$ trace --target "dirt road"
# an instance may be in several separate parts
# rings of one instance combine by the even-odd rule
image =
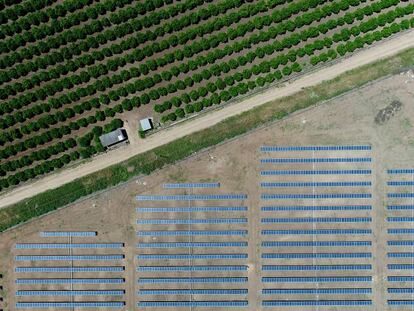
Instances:
[[[22,186],[0,197],[0,207],[4,207],[47,190],[55,188],[78,178],[100,170],[104,168],[123,161],[135,155],[149,150],[189,134],[209,127],[229,117],[236,115],[273,100],[294,94],[303,88],[313,86],[318,84],[325,80],[330,80],[347,71],[351,70],[379,59],[388,57],[406,49],[414,46],[414,30],[406,33],[359,52],[351,57],[331,66],[310,74],[304,76],[282,87],[269,89],[262,93],[251,97],[245,100],[202,115],[195,121],[189,121],[159,132],[145,139],[102,155],[98,156],[91,161],[82,165],[53,174],[34,182]]]

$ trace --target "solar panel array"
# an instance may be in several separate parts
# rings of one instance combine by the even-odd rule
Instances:
[[[248,306],[248,266],[247,217],[248,207],[242,204],[247,197],[243,194],[211,194],[212,188],[218,188],[219,183],[202,184],[185,183],[187,184],[168,184],[163,187],[174,193],[166,195],[137,195],[138,205],[145,201],[145,206],[137,207],[137,272],[137,308],[142,309],[166,310],[163,308],[176,308],[188,310],[192,308],[234,308],[238,310]]]
[[[396,309],[400,306],[414,306],[414,218],[414,169],[393,169],[387,171],[387,200],[386,209],[387,241],[386,245],[387,253],[387,304]]]
[[[125,289],[124,243],[91,243],[90,239],[96,238],[98,232],[55,231],[57,232],[41,232],[39,237],[48,239],[46,243],[19,243],[15,245],[14,256],[16,267],[14,268],[16,289],[16,309],[43,309],[52,308],[56,309],[81,308],[116,308],[121,309],[125,307]]]
[[[372,305],[373,258],[372,253],[372,169],[371,146],[298,146],[290,147],[266,146],[261,148],[260,171],[260,179],[261,245],[260,250],[262,283],[261,307],[287,308],[336,307],[360,307]]]

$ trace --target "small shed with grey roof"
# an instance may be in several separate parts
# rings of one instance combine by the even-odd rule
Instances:
[[[107,148],[124,141],[127,141],[128,138],[125,130],[123,129],[118,129],[103,135],[99,137],[100,140],[103,146],[103,147]]]

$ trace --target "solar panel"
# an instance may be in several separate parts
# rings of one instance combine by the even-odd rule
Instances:
[[[349,247],[360,246],[371,246],[371,241],[264,241],[262,243],[262,247],[318,247],[344,247],[351,246]]]
[[[229,230],[219,231],[221,230],[216,231],[212,231],[208,230],[204,231],[185,230],[181,231],[175,231],[169,230],[171,231],[138,231],[137,234],[139,236],[244,236],[248,234],[248,230]]]
[[[174,289],[170,290],[166,289],[156,290],[144,289],[140,289],[137,294],[141,296],[144,295],[248,295],[248,289]]]
[[[414,282],[414,276],[388,276],[387,279],[390,282]]]
[[[261,305],[267,307],[274,306],[361,306],[372,305],[372,300],[264,300]]]
[[[100,261],[123,260],[125,255],[19,255],[14,257],[16,261],[73,261]]]
[[[386,243],[390,246],[414,246],[414,241],[412,240],[402,240],[400,241],[389,241]]]
[[[81,272],[122,272],[126,269],[122,266],[99,266],[93,267],[88,267],[16,267],[15,270],[16,273],[67,273],[74,272],[72,273]]]
[[[34,290],[36,291],[30,290],[20,290],[16,292],[16,296],[121,296],[125,294],[125,290]]]
[[[135,210],[140,213],[164,213],[171,212],[178,213],[201,212],[239,212],[246,211],[249,209],[245,206],[193,206],[189,207],[139,207]]]
[[[414,305],[414,300],[387,300],[388,305]]]
[[[387,217],[387,221],[390,222],[412,222],[414,221],[414,217]]]
[[[345,193],[341,194],[337,193],[322,193],[320,194],[261,194],[261,199],[265,200],[278,199],[343,199],[356,198],[354,199],[360,198],[358,199],[365,198],[371,198],[371,194],[369,193]]]
[[[303,294],[307,295],[332,294],[346,294],[344,295],[353,294],[372,294],[372,288],[319,288],[315,289],[314,287],[309,289],[263,289],[262,292],[263,295],[282,295]]]
[[[220,187],[220,183],[167,183],[162,186],[167,189],[194,188],[218,188]]]
[[[262,146],[260,149],[261,152],[272,152],[293,151],[362,151],[366,150],[367,151],[371,150],[371,146],[365,145],[351,145],[347,146]]]
[[[123,302],[18,302],[16,304],[16,308],[76,308],[83,308],[87,307],[92,308],[123,308],[126,304]]]
[[[367,235],[372,234],[372,229],[320,229],[308,230],[300,229],[302,230],[294,229],[286,229],[282,230],[262,230],[262,235]]]
[[[247,195],[243,194],[191,194],[187,195],[139,195],[135,197],[139,201],[179,201],[200,200],[242,200],[247,199]]]
[[[44,232],[40,232],[40,236],[43,237],[88,237],[97,236],[97,232],[95,231],[78,231],[80,232],[74,231],[42,231]]]
[[[338,271],[345,270],[343,271],[352,270],[372,270],[372,265],[368,264],[360,264],[358,265],[355,264],[351,265],[262,265],[262,271]]]
[[[262,277],[262,282],[267,283],[321,283],[344,282],[372,282],[372,276],[359,276],[353,277],[345,276],[347,277],[333,276],[327,276],[325,277]]]
[[[137,269],[138,272],[164,272],[185,271],[247,271],[249,266],[237,265],[190,265],[192,266],[185,265],[187,266],[138,266]]]
[[[369,157],[358,157],[354,158],[269,158],[261,159],[260,163],[264,164],[269,163],[275,164],[286,163],[367,163],[371,162],[372,159]]]
[[[233,301],[142,301],[138,302],[137,306],[140,307],[244,307],[248,306],[248,301],[237,301],[231,300]]]
[[[292,259],[315,258],[325,258],[329,259],[342,258],[371,258],[373,254],[369,253],[262,253],[262,254],[261,258],[266,259]]]
[[[398,229],[392,228],[394,229],[389,229],[387,230],[388,234],[414,234],[414,229],[404,228]]]
[[[414,193],[388,193],[387,196],[389,198],[414,198]]]
[[[59,279],[16,279],[16,284],[118,284],[123,283],[126,281],[122,278],[99,278],[101,279],[93,278],[87,278],[66,279],[63,278]]]
[[[124,243],[72,243],[74,244],[68,243],[20,243],[15,245],[15,249],[68,249],[72,248],[77,249],[118,249],[124,247]]]
[[[362,187],[371,186],[371,182],[364,181],[350,182],[341,181],[339,182],[262,182],[261,181],[260,186],[264,188],[276,188],[281,187],[279,188],[292,187]]]
[[[388,288],[388,293],[399,294],[413,294],[414,292],[414,288]]]
[[[387,267],[388,269],[393,270],[414,270],[414,264],[388,264]]]
[[[390,258],[413,258],[414,256],[414,252],[390,252],[386,255]]]
[[[414,185],[414,181],[388,181],[387,184],[389,186],[412,186]]]
[[[373,218],[369,217],[352,217],[348,218],[344,217],[337,218],[331,217],[310,217],[302,218],[296,217],[294,218],[262,218],[261,221],[263,223],[352,223],[371,222]]]
[[[164,260],[168,259],[175,260],[186,260],[193,259],[191,260],[204,259],[245,259],[247,258],[247,254],[141,254],[137,256],[138,261],[139,260]]]
[[[388,172],[386,173],[391,174],[412,174],[414,173],[414,169],[391,169],[386,171]]]
[[[260,172],[260,175],[264,176],[281,175],[368,175],[372,173],[372,171],[368,169],[351,169],[347,170],[264,170]]]
[[[171,283],[186,283],[190,284],[203,283],[246,283],[249,279],[246,277],[184,277],[180,278],[139,278],[138,281],[139,284],[150,284]]]
[[[388,205],[387,208],[389,210],[412,210],[414,209],[414,205]]]
[[[139,219],[137,220],[137,224],[144,225],[142,224],[161,225],[185,224],[234,224],[247,223],[247,218],[209,218],[207,219]]]
[[[261,207],[261,210],[265,212],[282,211],[344,211],[367,210],[372,210],[372,206],[370,205],[332,205],[326,206],[328,205],[304,206],[296,206],[286,205],[282,205],[280,206],[265,206]]]
[[[139,248],[194,248],[211,248],[234,247],[247,247],[248,243],[246,242],[171,242],[167,243],[140,243],[136,246]]]

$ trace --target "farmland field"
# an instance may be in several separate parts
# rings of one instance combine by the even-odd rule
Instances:
[[[219,310],[218,304],[237,306],[237,310],[344,310],[410,310],[414,300],[412,292],[412,258],[404,254],[412,254],[412,178],[414,170],[414,109],[412,105],[414,78],[412,69],[375,82],[311,109],[299,113],[146,176],[141,177],[33,221],[0,234],[0,272],[5,276],[3,280],[6,310],[15,310],[15,303],[70,301],[66,296],[52,297],[48,291],[76,291],[75,301],[119,303],[124,310],[185,310],[201,304],[206,305],[205,310]],[[123,243],[112,250],[73,248],[71,255],[121,255],[122,259],[102,263],[98,266],[124,267],[124,272],[98,273],[75,271],[72,276],[65,272],[41,272],[32,269],[56,267],[56,259],[41,257],[53,255],[67,256],[70,248],[50,247],[54,243]],[[41,231],[85,231],[98,233],[96,237],[69,239],[38,236]],[[74,283],[73,288],[66,284],[39,284],[41,279],[76,280],[94,278],[107,282],[97,285]],[[59,266],[81,269],[99,264],[77,258],[73,260],[59,260]],[[174,188],[174,183],[202,183],[208,187],[197,189]],[[121,291],[118,295],[81,296],[84,291]],[[376,116],[387,107],[400,107],[386,118],[379,120]],[[51,243],[38,248],[22,248],[25,243]],[[41,290],[45,292],[30,297],[26,291]],[[41,256],[30,259],[21,256]]]
[[[0,28],[0,160],[0,189],[6,189],[103,151],[98,138],[102,133],[124,126],[132,140],[138,136],[137,120],[152,115],[156,125],[161,127],[203,110],[207,110],[272,84],[309,71],[313,67],[340,58],[414,26],[414,6],[411,1],[390,0],[372,1],[364,0],[282,0],[260,1],[227,0],[219,1],[187,0],[183,1],[161,0],[134,1],[130,0],[80,1],[27,0],[22,2],[1,1]]]

